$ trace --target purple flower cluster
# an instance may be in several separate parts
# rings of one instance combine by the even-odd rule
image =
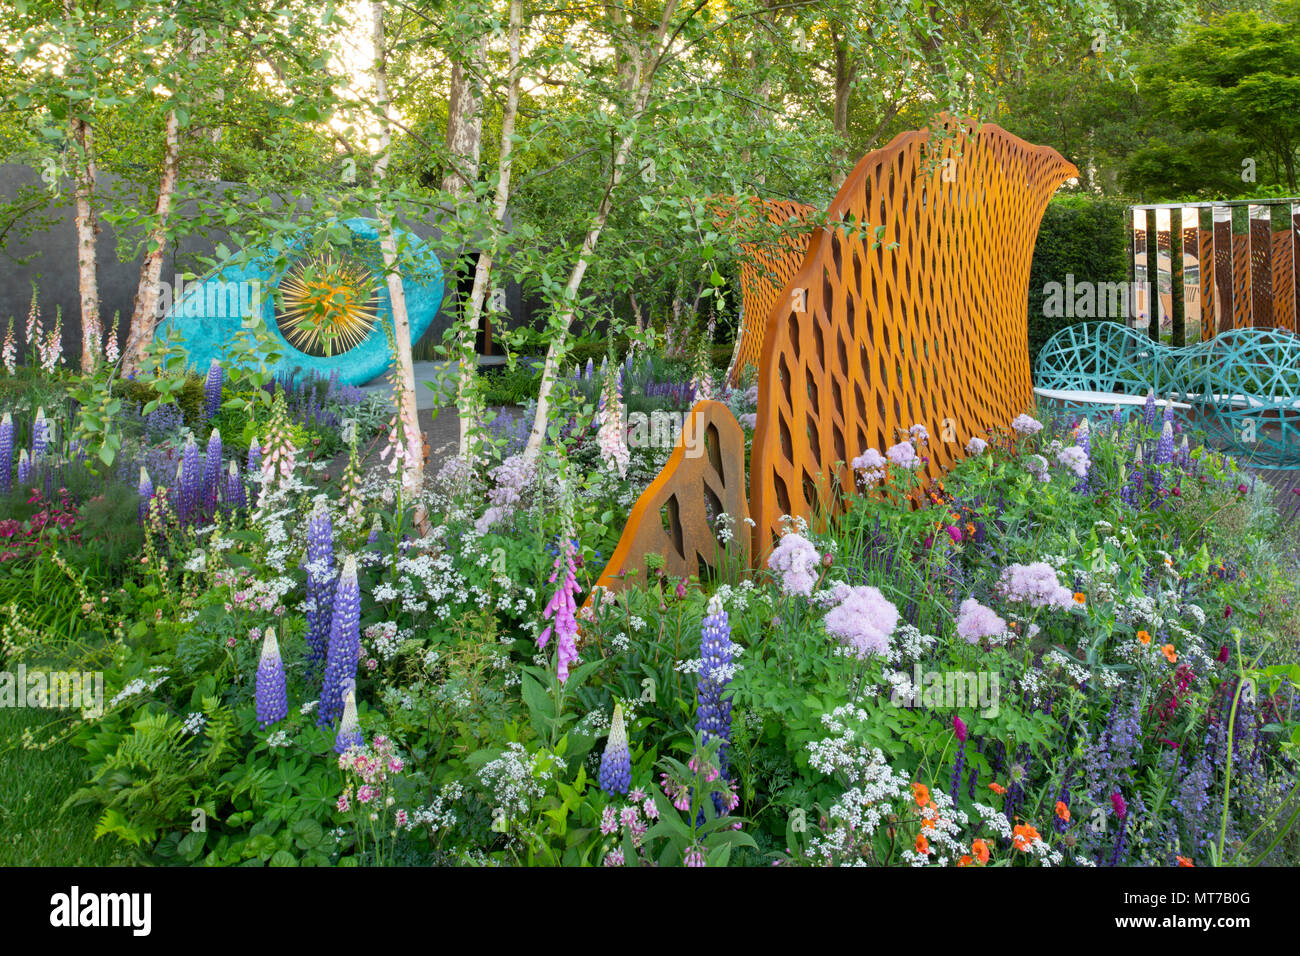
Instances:
[[[205,381],[204,390],[204,402],[201,420],[204,424],[210,421],[217,415],[220,408],[224,378],[224,372],[219,361],[214,358],[211,362]]]
[[[627,794],[631,781],[631,767],[630,754],[621,705],[616,703],[607,744],[600,761],[598,781],[601,788],[607,795]]]
[[[1055,569],[1045,562],[1037,562],[1030,564],[1013,564],[1005,568],[1000,576],[998,588],[1007,599],[1026,603],[1036,608],[1051,607],[1068,610],[1072,604],[1072,594],[1070,590],[1060,585]]]
[[[343,712],[345,691],[350,684],[354,684],[360,655],[360,598],[355,557],[349,556],[344,563],[335,590],[324,678],[318,713],[318,726],[331,725]]]
[[[851,586],[840,583],[832,589],[830,597],[837,604],[825,615],[824,624],[827,632],[861,659],[870,656],[887,654],[890,648],[890,638],[899,623],[899,613],[896,606],[882,595],[878,588],[871,586]]]
[[[311,666],[325,658],[332,624],[331,587],[334,577],[333,531],[329,512],[321,508],[313,512],[308,521],[305,562],[307,574],[306,586],[308,631],[307,640],[309,648],[308,661]]]
[[[10,412],[5,412],[0,422],[0,493],[7,494],[12,490],[12,463],[14,440],[14,427]]]
[[[267,626],[264,635],[264,641],[256,674],[255,695],[257,718],[261,727],[265,728],[287,717],[287,698],[285,674],[274,629]]]
[[[696,728],[701,732],[706,743],[715,739],[719,740],[718,751],[721,772],[725,775],[728,767],[728,751],[731,734],[731,717],[732,703],[727,691],[735,672],[734,656],[735,646],[731,640],[728,616],[717,596],[711,599],[702,624],[701,660],[697,698],[697,713]]]

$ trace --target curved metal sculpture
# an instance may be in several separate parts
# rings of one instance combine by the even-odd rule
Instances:
[[[688,414],[676,446],[664,468],[633,506],[625,530],[597,585],[609,588],[645,570],[645,554],[656,553],[664,557],[664,572],[677,577],[699,574],[702,566],[716,567],[727,534],[718,524],[719,515],[730,515],[733,535],[748,559],[747,508],[744,471],[745,433],[725,404],[705,399],[696,403]]]
[[[756,522],[756,553],[765,555],[779,535],[782,515],[811,516],[816,508],[829,515],[839,509],[834,490],[856,488],[849,462],[869,448],[883,449],[899,441],[911,424],[923,424],[934,437],[924,475],[931,480],[956,461],[969,438],[1003,426],[1033,402],[1027,347],[1027,299],[1029,272],[1037,227],[1051,194],[1078,170],[1050,148],[1032,146],[995,125],[952,121],[942,136],[924,130],[905,133],[859,162],[829,208],[829,226],[815,234],[807,258],[768,317],[760,374],[758,421],[751,462],[751,515]]]
[[[226,264],[186,289],[159,324],[158,335],[178,329],[192,365],[205,370],[213,358],[224,362],[232,339],[246,317],[259,310],[283,354],[275,369],[276,375],[327,378],[336,373],[342,383],[363,385],[383,372],[393,361],[383,326],[392,313],[379,250],[377,221],[355,218],[340,222],[350,237],[349,245],[322,253],[308,249],[305,233],[287,249],[288,263],[277,268],[274,250],[250,262]],[[443,296],[443,271],[437,254],[415,235],[399,230],[398,245],[405,250],[403,281],[412,341],[424,333],[439,310]]]
[[[804,260],[811,237],[810,229],[805,228],[817,211],[815,207],[795,202],[762,200],[765,218],[771,225],[784,227],[774,241],[752,241],[740,243],[743,254],[741,273],[742,300],[741,309],[741,327],[728,376],[728,384],[733,387],[737,385],[745,368],[750,367],[757,369],[761,358],[765,321],[780,294]]]
[[[1032,146],[994,125],[949,120],[943,133],[922,130],[905,133],[861,160],[830,205],[828,226],[815,232],[800,268],[777,296],[764,324],[759,370],[759,408],[750,466],[750,515],[756,524],[750,557],[762,562],[778,535],[782,517],[834,513],[841,494],[857,490],[849,462],[869,448],[884,449],[912,424],[923,424],[934,437],[924,476],[933,477],[957,460],[969,438],[1003,426],[1033,402],[1027,346],[1027,286],[1037,226],[1052,192],[1078,171],[1051,148]],[[669,487],[679,502],[705,497],[698,478],[682,471],[683,441],[673,459],[633,508],[624,536],[597,586],[618,586],[621,571],[638,565],[658,534],[675,539],[686,531],[664,505]],[[743,475],[743,446],[728,442],[719,472]]]

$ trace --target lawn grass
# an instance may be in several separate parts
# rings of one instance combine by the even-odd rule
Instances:
[[[27,708],[0,708],[0,839],[0,866],[105,866],[126,862],[111,835],[97,842],[94,838],[96,818],[93,806],[74,807],[61,814],[60,808],[69,795],[82,784],[85,774],[84,753],[67,743],[57,743],[43,750],[22,747],[23,731],[30,730],[39,741],[49,734],[43,729],[59,720],[62,712]]]

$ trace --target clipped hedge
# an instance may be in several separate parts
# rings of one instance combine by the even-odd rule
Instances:
[[[1030,273],[1028,304],[1028,340],[1031,366],[1042,346],[1056,331],[1067,325],[1097,317],[1050,317],[1044,314],[1047,284],[1054,282],[1064,285],[1068,274],[1073,274],[1076,286],[1081,282],[1128,282],[1126,227],[1127,207],[1123,202],[1077,195],[1063,195],[1055,198],[1047,207],[1039,230]]]

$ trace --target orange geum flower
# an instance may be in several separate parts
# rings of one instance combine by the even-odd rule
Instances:
[[[1026,851],[1030,849],[1034,842],[1039,840],[1040,836],[1038,832],[1033,826],[1026,824],[1019,824],[1014,827],[1013,832],[1013,844],[1017,850]]]
[[[975,839],[971,846],[972,853],[981,865],[986,864],[990,857],[990,852],[987,843],[982,839]]]
[[[1169,663],[1176,663],[1178,656],[1172,644],[1166,644],[1161,648],[1161,652],[1165,657]]]
[[[920,783],[912,783],[912,789],[913,797],[918,807],[925,807],[930,801],[930,794],[927,786]]]
[[[1081,592],[1075,592],[1073,596],[1074,601],[1079,604],[1084,604],[1086,601],[1086,596]]]
[[[1140,643],[1147,646],[1151,641],[1151,634],[1145,630],[1139,630],[1136,636]]]
[[[1193,861],[1189,858],[1181,856],[1177,856],[1177,862],[1179,867],[1195,867]]]
[[[991,782],[989,787],[995,794],[1002,795],[1006,793],[1006,788],[995,782]]]
[[[918,835],[916,839],[915,848],[918,853],[923,854],[927,854],[930,852],[928,840],[924,835]]]
[[[966,867],[971,865],[973,861],[971,855],[964,855],[960,857],[958,864],[959,867]]]
[[[1069,822],[1071,816],[1068,806],[1062,801],[1057,801],[1055,808],[1055,813],[1058,818],[1065,822]]]

